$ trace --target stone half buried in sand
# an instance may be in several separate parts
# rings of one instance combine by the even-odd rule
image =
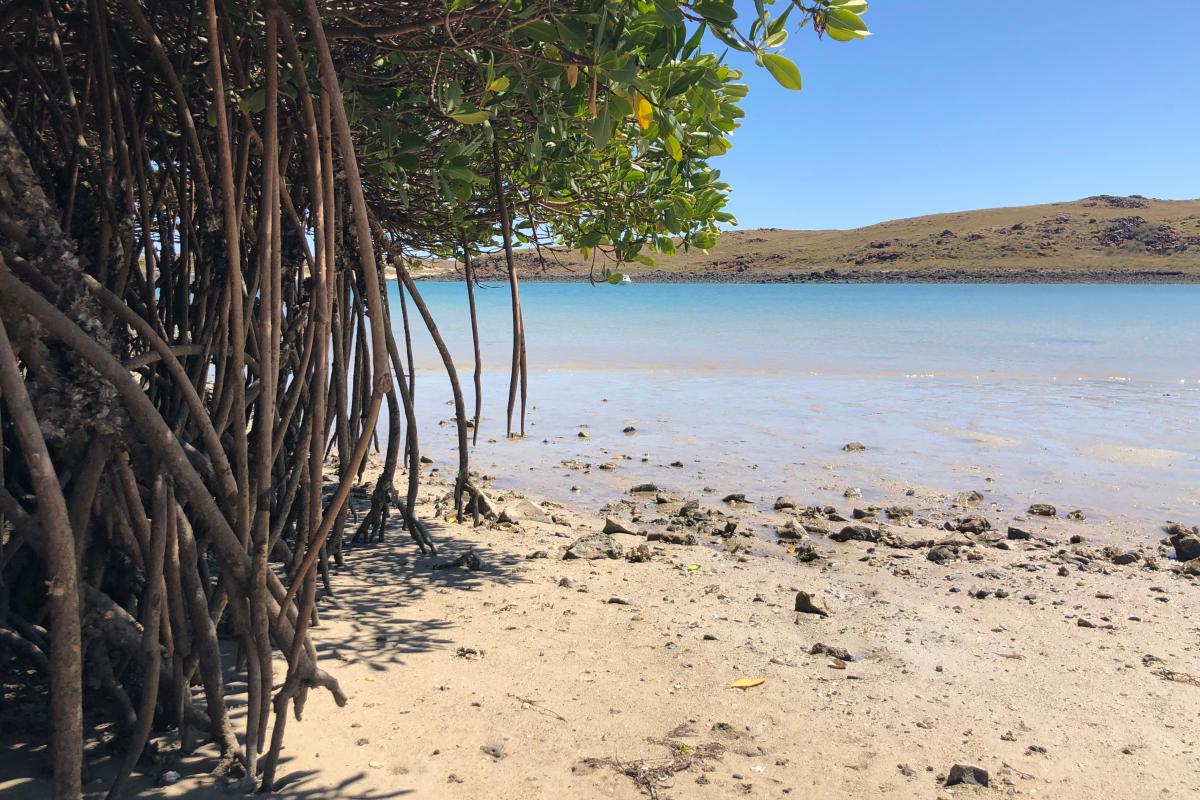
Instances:
[[[961,785],[989,787],[989,775],[987,771],[977,766],[959,764],[955,764],[951,769],[945,783],[946,787]]]
[[[622,558],[623,550],[610,535],[603,533],[593,533],[577,539],[567,550],[563,557],[566,560],[593,560],[606,558],[615,559]]]
[[[795,612],[800,613],[812,614],[824,617],[829,617],[831,613],[823,601],[819,594],[802,591],[798,591],[795,600]]]
[[[551,522],[551,516],[543,508],[525,498],[502,508],[498,517],[498,521],[512,523],[523,521],[529,521],[547,523]]]
[[[606,517],[602,533],[609,534],[623,534],[638,535],[641,533],[636,526],[630,523],[611,517]]]

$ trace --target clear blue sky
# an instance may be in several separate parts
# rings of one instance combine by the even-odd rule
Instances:
[[[731,207],[742,227],[843,228],[927,213],[1068,200],[1099,193],[1200,198],[1200,1],[1150,4],[1097,0],[1016,3],[999,0],[873,0],[866,16],[874,35],[862,42],[818,41],[809,29],[792,35],[782,52],[798,64],[805,80],[803,92],[785,91],[750,60],[731,52],[730,62],[743,68],[751,90],[744,103],[746,115],[730,153],[715,162],[734,189]],[[747,19],[754,6],[745,2],[742,16]]]

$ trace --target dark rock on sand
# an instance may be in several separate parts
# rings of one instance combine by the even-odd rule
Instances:
[[[1067,515],[1067,519],[1075,521],[1081,521],[1085,520],[1085,516],[1083,511],[1078,509],[1070,511]]]
[[[591,560],[606,558],[618,559],[622,557],[623,551],[610,535],[603,533],[595,533],[581,537],[570,546],[564,555],[564,559],[570,560],[574,559]]]
[[[1057,511],[1054,505],[1043,503],[1035,503],[1029,506],[1028,511],[1030,515],[1038,516],[1053,517],[1057,515]]]
[[[991,529],[991,524],[986,518],[976,515],[970,515],[957,519],[955,525],[955,529],[960,532],[966,533],[979,534]]]
[[[788,510],[797,508],[797,504],[795,500],[785,497],[778,497],[773,506],[775,510]]]
[[[855,440],[844,445],[842,449],[846,452],[862,452],[867,450],[866,446],[862,443]]]
[[[1200,536],[1193,530],[1189,531],[1181,525],[1175,524],[1174,528],[1169,527],[1168,531],[1171,545],[1175,548],[1177,561],[1185,562],[1200,558]]]
[[[643,483],[633,486],[630,490],[631,493],[658,493],[658,486],[652,483]]]
[[[746,496],[744,493],[731,493],[722,498],[722,502],[729,503],[747,503]]]
[[[776,534],[780,539],[792,541],[799,539],[804,535],[804,529],[793,520],[788,520],[785,524],[776,530]]]
[[[1140,554],[1136,551],[1127,551],[1114,555],[1111,560],[1115,565],[1127,565],[1136,564],[1140,559]]]
[[[831,534],[830,538],[835,542],[858,541],[877,543],[880,539],[880,535],[878,531],[866,525],[847,525],[838,532]]]
[[[958,553],[956,547],[949,545],[936,545],[927,552],[927,559],[937,564],[944,564],[957,559]]]
[[[1032,536],[1030,532],[1014,526],[1009,526],[1007,529],[1007,540],[1030,540]]]
[[[795,611],[799,613],[815,614],[822,617],[826,617],[830,616],[830,612],[818,594],[802,591],[798,591],[795,600]]]
[[[945,781],[945,786],[970,785],[985,787],[989,787],[989,775],[987,771],[979,767],[970,765],[955,764],[951,769]]]
[[[848,662],[853,662],[856,658],[844,648],[829,645],[822,643],[814,643],[808,652],[812,655],[819,655],[824,654]]]

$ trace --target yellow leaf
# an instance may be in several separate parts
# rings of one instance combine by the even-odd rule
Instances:
[[[765,683],[766,678],[739,678],[730,683],[730,688],[746,689],[758,686]]]
[[[643,97],[639,94],[635,100],[634,107],[635,115],[638,123],[642,130],[646,130],[650,127],[652,118],[652,105]]]
[[[576,65],[569,65],[566,70],[568,84],[572,88],[576,87],[579,73],[579,67]]]
[[[687,567],[688,571],[697,571],[701,568],[699,564],[689,564]]]

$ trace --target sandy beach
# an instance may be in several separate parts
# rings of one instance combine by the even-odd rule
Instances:
[[[436,522],[437,557],[417,557],[406,541],[353,549],[334,575],[336,599],[322,599],[315,646],[351,700],[339,710],[326,693],[313,692],[300,722],[291,722],[278,795],[297,798],[474,797],[990,797],[1115,798],[1188,797],[1200,790],[1200,657],[1196,563],[1179,564],[1165,544],[1131,545],[1127,533],[1109,525],[992,506],[985,497],[916,493],[896,498],[893,516],[849,498],[837,509],[741,502],[712,495],[686,498],[645,486],[615,499],[603,517],[502,492],[491,497],[496,514],[478,525],[453,523],[447,487],[433,476],[423,489],[420,513]],[[140,797],[226,797],[207,746],[180,760],[176,743],[162,739],[156,772],[142,777]],[[5,796],[37,798],[46,786],[25,776],[0,785]]]

